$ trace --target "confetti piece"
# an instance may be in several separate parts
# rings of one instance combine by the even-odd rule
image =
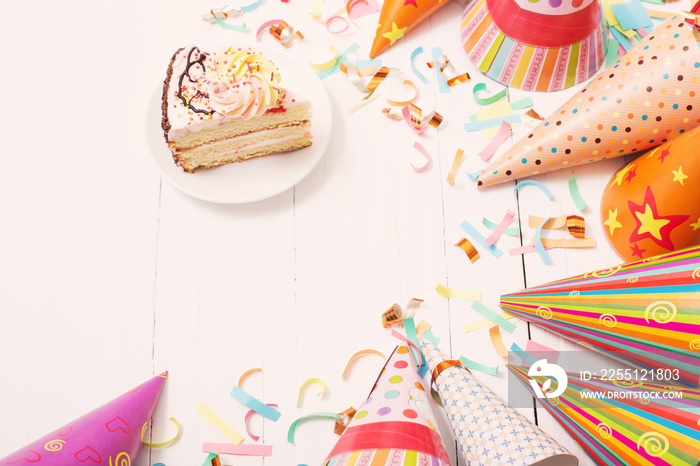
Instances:
[[[240,377],[238,382],[238,386],[241,387],[246,378],[251,375],[255,373],[262,373],[262,369],[260,368],[254,368],[244,372]]]
[[[504,121],[511,124],[520,123],[521,119],[520,115],[515,114],[501,118],[487,119],[474,122],[468,122],[464,124],[464,129],[468,132],[480,131],[487,128],[499,127],[502,123]]]
[[[534,128],[540,124],[545,119],[540,115],[533,109],[523,114],[523,120],[528,127]]]
[[[434,67],[436,75],[439,91],[441,94],[450,93],[451,89],[438,65]],[[441,56],[443,56],[442,49],[439,47],[432,47],[431,51],[433,59],[433,63],[438,64],[440,61]]]
[[[347,58],[349,54],[358,50],[360,44],[354,43],[340,55],[338,63],[347,61]],[[339,66],[337,66],[325,71],[317,71],[317,76],[321,79],[323,79],[334,74],[339,71]],[[378,64],[381,60],[377,60]]]
[[[394,329],[392,329],[391,334],[394,337],[402,341],[408,345],[411,350],[415,362],[418,367],[423,366],[424,362],[423,356],[419,349],[417,345],[412,342],[409,338],[403,335]]]
[[[283,22],[283,20],[279,19],[275,19],[264,22],[261,26],[260,26],[256,32],[256,41],[260,41],[261,39],[261,35],[264,31],[276,26]]]
[[[479,302],[474,302],[471,304],[471,308],[479,313],[483,317],[490,320],[490,321],[499,326],[505,331],[509,333],[513,333],[516,328],[515,324],[504,318],[500,315],[484,305]]]
[[[492,321],[485,318],[465,324],[464,323],[462,328],[464,333],[468,333],[475,330],[493,325]],[[514,316],[505,312],[500,312],[502,313],[497,314],[505,319],[510,319]]]
[[[321,391],[315,395],[318,397],[323,397],[326,388],[325,384],[321,379],[317,378],[309,378],[304,382],[300,388],[296,407],[301,407],[302,397],[305,387],[314,383],[320,385]]]
[[[405,107],[402,108],[402,114],[406,122],[409,126],[416,134],[420,135],[425,129],[429,125],[437,129],[441,124],[444,118],[438,113],[432,110],[424,119],[422,116],[422,109],[411,103]]]
[[[247,407],[257,412],[263,416],[276,422],[279,419],[280,413],[277,409],[272,408],[253,397],[243,390],[238,386],[234,386],[230,393],[232,397]]]
[[[432,328],[432,325],[426,321],[422,320],[416,328],[416,330],[418,334],[422,334],[428,331]]]
[[[413,171],[420,174],[425,172],[429,169],[431,162],[430,156],[425,148],[421,144],[416,141],[414,144],[414,148],[424,156],[427,160],[425,164],[421,167],[417,167],[411,163],[411,167]]]
[[[526,180],[518,182],[514,189],[514,193],[515,193],[524,186],[533,186],[539,188],[547,196],[550,201],[554,198],[550,190],[543,184],[537,181],[531,180]]]
[[[380,11],[379,4],[374,0],[349,0],[346,5],[347,15],[353,20],[376,12]]]
[[[528,219],[528,226],[531,228],[536,228],[544,223],[543,228],[548,230],[564,228],[566,224],[567,215],[562,215],[558,217],[554,217],[546,218],[535,216],[530,215]]]
[[[242,6],[240,10],[244,13],[248,13],[253,11],[259,7],[260,7],[263,2],[263,0],[258,0],[248,5]]]
[[[544,247],[541,236],[542,231],[543,227],[546,221],[540,224],[536,230],[534,238],[534,244],[537,251],[545,265],[548,265],[550,262],[550,258]]]
[[[260,437],[255,435],[251,432],[248,420],[254,415],[258,412],[253,409],[250,409],[246,414],[244,420],[246,431],[249,437],[254,441],[258,441]],[[278,408],[277,404],[271,403],[273,404],[268,404],[266,405],[272,408]]]
[[[403,324],[407,339],[418,349],[420,345],[417,338],[417,332],[414,319],[412,317],[410,318],[404,319]]]
[[[271,35],[281,43],[284,47],[289,48],[305,38],[300,31],[295,31],[294,28],[284,21],[280,21],[275,24],[269,25],[269,31]],[[260,34],[260,29],[258,29],[256,37]],[[269,23],[269,22],[263,24],[263,26]]]
[[[341,412],[337,413],[340,418],[335,421],[334,430],[334,434],[341,435],[345,431],[349,424],[352,420],[357,412],[357,410],[351,406],[351,407]]]
[[[151,448],[162,448],[171,445],[177,439],[180,434],[180,425],[176,418],[172,417],[169,420],[174,423],[176,428],[176,432],[174,436],[170,439],[164,442],[150,443],[143,440],[146,432],[148,428],[150,421],[148,421],[143,425],[141,435],[141,442],[144,447]]]
[[[497,227],[485,241],[485,244],[490,245],[488,246],[495,244],[497,240],[501,237],[505,230],[508,226],[513,220],[515,213],[509,210],[508,209],[502,220]]]
[[[412,81],[408,80],[404,80],[402,84],[411,87],[414,91],[413,95],[410,99],[402,101],[398,101],[387,98],[387,101],[390,105],[400,107],[404,107],[412,103],[418,96],[418,90],[416,86]]]
[[[656,10],[647,10],[647,12],[650,16],[651,18],[662,19],[666,19],[672,16],[674,16],[674,13]]]
[[[357,352],[351,356],[344,369],[341,376],[341,379],[345,379],[347,372],[350,367],[352,362],[359,357],[363,355],[372,354],[380,356],[382,359],[386,359],[385,355],[378,350],[370,349],[364,349]]]
[[[485,243],[485,239],[483,235],[474,228],[469,222],[465,220],[459,226],[479,244],[483,247],[487,249],[492,255],[498,259],[502,256],[503,252],[494,245],[488,245]]]
[[[313,3],[312,7],[309,13],[314,19],[320,19],[321,14],[325,1],[326,0],[314,0]]]
[[[350,107],[345,111],[349,115],[353,113],[360,108],[361,108],[370,103],[374,100],[380,95],[378,94],[373,93],[368,96]]]
[[[457,149],[453,161],[450,171],[447,176],[446,180],[449,184],[453,185],[457,173],[461,164],[462,159],[464,152],[462,149]]]
[[[567,239],[541,238],[542,245],[548,248],[588,248],[595,247],[595,238]]]
[[[631,48],[631,44],[623,34],[615,28],[611,27],[609,30],[613,35],[620,45],[624,50],[626,53]]]
[[[649,27],[653,25],[652,21],[641,2],[633,0],[625,3],[611,4],[613,12],[618,20],[620,27],[625,30],[629,30]]]
[[[201,16],[203,20],[205,20],[211,24],[216,24],[216,19],[226,19],[230,16],[239,16],[242,12],[229,5],[221,8],[211,9],[209,13],[207,13]]]
[[[487,146],[479,152],[479,156],[485,161],[489,160],[495,153],[502,144],[510,137],[511,125],[504,120],[502,122],[497,134]]]
[[[329,53],[333,55],[333,58],[325,62],[319,63],[308,62],[311,66],[311,67],[318,71],[326,71],[332,68],[337,65],[338,59],[338,52],[335,46],[331,45],[329,49]]]
[[[526,97],[524,98],[514,102],[510,103],[512,110],[520,110],[525,108],[532,107],[533,103],[530,97]]]
[[[438,346],[440,341],[440,339],[435,336],[432,332],[432,330],[428,330],[424,332],[423,331],[423,335],[430,341],[435,345]]]
[[[465,252],[472,263],[474,263],[480,256],[478,252],[471,242],[465,238],[461,238],[455,245],[461,248]]]
[[[467,176],[473,181],[477,180],[482,171],[483,170],[478,170],[478,171],[471,173],[467,173]]]
[[[576,238],[585,238],[585,219],[579,216],[573,215],[569,215],[566,220],[566,225],[569,233]]]
[[[202,466],[220,466],[220,462],[218,454],[211,451],[205,460]]]
[[[331,419],[336,420],[341,418],[338,414],[327,412],[317,412],[301,417],[297,419],[290,425],[287,438],[289,443],[294,444],[294,437],[296,429],[301,422],[313,419]]]
[[[438,68],[440,71],[444,80],[450,88],[456,85],[471,80],[469,73],[458,74],[454,67],[450,62],[446,55],[442,54],[437,62],[436,66],[434,62],[428,62],[427,64],[429,68]]]
[[[326,20],[326,24],[325,25],[327,30],[332,34],[340,34],[348,30],[350,26],[349,22],[345,18],[341,16],[332,16]],[[340,29],[331,29],[331,25],[339,21],[343,22],[344,26]]]
[[[216,23],[220,26],[226,29],[238,32],[247,32],[246,23],[244,23],[240,26],[236,25],[232,25],[224,22],[220,19],[219,18],[215,18]]]
[[[519,236],[519,228],[517,227],[509,227],[505,229],[503,233],[510,236]],[[483,225],[487,228],[491,230],[495,230],[498,226],[499,225],[491,221],[484,217],[482,221]]]
[[[437,293],[447,298],[460,299],[470,301],[480,301],[482,296],[482,291],[464,289],[452,288],[444,286],[438,283],[435,289]]]
[[[543,352],[547,353],[548,362],[555,364],[558,362],[559,353],[560,352],[547,346],[536,342],[532,340],[527,340],[525,351],[529,353],[536,353]]]
[[[205,452],[210,451],[214,451],[220,454],[225,454],[241,456],[245,456],[268,457],[272,455],[272,445],[259,445],[249,444],[233,445],[225,443],[203,443],[202,451]]]
[[[341,58],[339,65],[339,70],[348,75],[353,73],[359,76],[373,76],[377,71],[377,63],[382,63],[378,60],[369,60],[370,64],[364,67],[359,67],[360,60],[355,58],[359,56],[354,50],[352,53],[348,53],[346,58]],[[364,84],[361,84],[361,90],[365,90]]]
[[[233,443],[237,445],[244,441],[244,437],[232,427],[228,424],[205,404],[204,402],[200,402],[196,407],[197,411],[221,433]]]
[[[507,96],[507,88],[505,88],[499,92],[489,97],[481,97],[477,94],[482,91],[486,91],[487,87],[485,83],[481,82],[483,83],[478,83],[474,86],[472,91],[474,100],[477,104],[482,105],[489,105],[499,101]]]
[[[587,208],[587,205],[580,195],[577,183],[577,176],[572,176],[574,177],[569,178],[568,182],[570,194],[578,210],[582,211]]]
[[[423,83],[427,83],[426,77],[420,72],[416,66],[414,61],[415,57],[424,52],[422,47],[418,47],[413,50],[410,56],[410,66],[413,72]]]
[[[499,356],[503,358],[508,358],[508,351],[503,342],[498,325],[489,328],[489,335],[493,346]]]
[[[466,368],[474,370],[490,375],[495,375],[498,371],[498,366],[494,367],[484,365],[475,361],[468,359],[462,355],[459,359]]]
[[[534,358],[529,354],[518,346],[517,344],[513,343],[511,346],[511,351],[515,353],[524,362],[528,363],[528,365],[533,365],[536,361],[536,359]]]
[[[618,58],[619,42],[614,38],[609,38],[607,41],[607,49],[608,51],[606,57],[606,66],[608,67],[612,65]]]

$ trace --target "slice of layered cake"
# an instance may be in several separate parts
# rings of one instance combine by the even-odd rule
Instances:
[[[281,76],[276,66],[268,59],[249,49],[230,48],[215,54],[204,52],[193,45],[179,49],[173,56],[164,83],[162,98],[162,129],[176,164],[189,172],[201,167],[212,167],[262,156],[299,149],[311,145],[312,141],[310,117],[312,112],[309,100],[280,87]]]

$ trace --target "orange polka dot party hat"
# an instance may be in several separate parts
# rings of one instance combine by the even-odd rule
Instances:
[[[603,193],[601,204],[602,221],[607,239],[615,251],[625,260],[642,259],[700,244],[700,152],[700,126],[671,140],[642,155],[619,170],[610,180]]]
[[[363,464],[381,466],[398,464],[408,466],[450,466],[450,461],[438,430],[423,386],[412,353],[406,345],[400,345],[388,359],[365,402],[360,407],[352,420],[323,464],[327,466],[343,466],[347,464]]]
[[[467,8],[462,17],[460,40],[470,60],[479,70],[495,80],[510,87],[530,91],[557,91],[585,81],[594,75],[605,62],[606,48],[606,30],[600,0],[475,0]]]
[[[435,387],[442,401],[466,465],[525,465],[574,466],[578,464],[578,459],[538,427],[510,406],[483,384],[458,360],[451,360],[421,334],[419,340]]]
[[[700,124],[700,93],[697,82],[700,77],[700,52],[693,27],[681,17],[671,17],[662,23],[586,86],[478,175],[478,185],[482,187],[619,156],[639,153],[673,139]]]

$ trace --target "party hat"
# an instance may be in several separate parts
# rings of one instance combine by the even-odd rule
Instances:
[[[537,426],[511,407],[474,377],[459,361],[452,361],[422,335],[419,338],[423,353],[457,439],[463,456],[467,464],[489,465],[493,464],[544,465],[560,466],[577,465],[578,460]]]
[[[678,369],[682,381],[696,387],[700,381],[700,269],[700,246],[648,259],[631,262],[608,269],[591,272],[502,296],[500,302],[504,310],[592,349],[599,351],[629,364],[647,369]]]
[[[651,33],[632,47],[629,52],[612,64],[588,85],[506,152],[479,175],[478,186],[485,186],[582,164],[638,152],[657,146],[697,126],[700,121],[700,93],[696,94],[697,81],[700,76],[700,51],[691,26],[679,17],[672,17],[663,22]]]
[[[606,235],[612,247],[625,260],[651,257],[659,254],[700,244],[700,154],[697,149],[700,145],[700,126],[665,143],[626,165],[613,176],[603,192],[601,210]]]
[[[323,466],[354,464],[369,464],[376,466],[399,464],[409,466],[425,465],[436,466],[449,466],[450,462],[438,431],[415,363],[408,347],[403,345],[397,347],[384,366],[368,397],[338,441]]]
[[[557,91],[585,81],[594,75],[605,61],[605,40],[606,28],[599,0],[558,1],[506,0],[476,0],[467,7],[462,17],[460,40],[469,58],[478,69],[493,79],[510,87],[532,91]]]
[[[540,375],[527,375],[533,371],[520,366],[508,365],[510,369],[544,407],[581,446],[598,465],[653,465],[696,466],[700,458],[700,433],[697,428],[700,411],[700,390],[668,386],[668,384],[629,380],[604,380],[593,375],[589,380],[583,380],[578,373],[567,373],[566,389],[556,398],[539,397],[532,386],[535,382],[542,388],[547,381],[552,392],[560,387],[557,378]],[[676,396],[682,391],[681,397]]]
[[[385,0],[381,11],[379,20],[370,53],[370,58],[374,58],[380,54],[390,46],[405,35],[409,31],[425,19],[442,6],[448,3],[449,0]]]
[[[168,373],[164,372],[108,403],[96,409],[4,458],[0,459],[0,465],[63,465],[100,463],[106,465],[128,465],[135,460],[141,445],[142,428],[148,422]]]

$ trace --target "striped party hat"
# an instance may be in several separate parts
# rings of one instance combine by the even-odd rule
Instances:
[[[398,464],[405,466],[449,466],[450,462],[438,430],[413,357],[407,346],[402,345],[397,347],[384,366],[367,399],[359,409],[324,463],[324,466],[357,466],[361,465],[386,466]]]
[[[700,246],[647,259],[628,263],[607,269],[591,272],[502,296],[499,304],[504,310],[587,347],[629,364],[646,369],[677,369],[681,381],[697,388],[700,381]]]
[[[597,465],[634,466],[641,465],[696,466],[700,460],[700,390],[668,386],[664,383],[652,383],[630,380],[602,380],[594,375],[588,380],[582,380],[579,373],[567,373],[567,387],[557,398],[537,397],[541,404],[581,446]],[[538,396],[531,384],[535,383],[543,388],[549,382],[549,390],[557,390],[559,381],[555,378],[535,375],[529,377],[527,368],[508,364],[511,371],[533,395]]]
[[[700,50],[691,25],[679,17],[672,17],[660,24],[655,30],[633,46],[629,52],[615,62],[494,162],[478,176],[478,186],[486,186],[587,163],[639,152],[655,147],[697,126],[700,122],[700,94],[697,83],[700,78]]]
[[[142,429],[150,419],[161,390],[167,377],[166,371],[115,399],[0,460],[0,465],[78,465],[82,464],[129,465],[135,460],[142,443]]]
[[[511,407],[474,377],[459,361],[451,360],[421,334],[419,340],[436,388],[439,394],[456,437],[466,464],[483,465],[509,464],[518,465],[565,466],[578,464],[578,460],[537,426]]]
[[[478,69],[493,79],[509,87],[531,91],[557,91],[585,81],[594,75],[605,61],[606,44],[604,40],[606,29],[599,0],[476,0],[466,9],[462,18],[460,39],[469,58]]]

